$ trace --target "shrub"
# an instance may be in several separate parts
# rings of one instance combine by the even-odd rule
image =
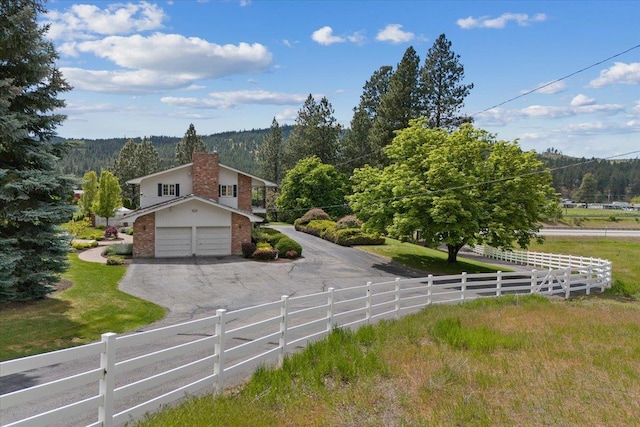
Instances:
[[[361,228],[362,224],[362,222],[357,219],[354,215],[347,215],[340,219],[336,222],[336,229],[357,228]]]
[[[243,257],[246,258],[250,258],[256,250],[257,248],[256,244],[252,242],[244,242],[246,243],[242,243],[241,248]]]
[[[291,250],[287,252],[286,251],[285,258],[294,259],[298,258],[299,256],[299,255],[295,250]]]
[[[124,263],[124,257],[120,255],[108,255],[106,264],[109,265],[123,265]]]
[[[120,244],[111,245],[109,246],[113,248],[114,253],[118,255],[132,255],[133,251],[133,244],[131,243],[118,243]]]
[[[335,230],[333,234],[333,242],[343,246],[366,245],[380,245],[385,243],[384,237],[365,233],[360,229],[349,228],[351,229],[345,229]]]
[[[110,226],[106,228],[104,232],[104,237],[107,238],[113,239],[118,237],[118,230],[117,228],[113,226]]]
[[[258,250],[269,250],[273,249],[273,248],[270,243],[266,242],[258,242],[257,245],[256,244]]]
[[[133,235],[133,227],[124,227],[120,229],[120,231],[121,233],[129,235]]]
[[[98,246],[98,242],[95,240],[85,242],[73,241],[72,240],[71,247],[77,250],[82,250],[91,248],[96,247]]]
[[[335,223],[330,220],[313,220],[307,224],[300,227],[300,231],[320,237],[326,230],[335,228]]]
[[[331,217],[323,210],[319,208],[313,208],[308,211],[300,218],[295,221],[295,224],[305,225],[314,220],[331,220]]]
[[[115,249],[112,247],[115,245],[108,245],[110,246],[105,246],[101,254],[106,257],[110,255],[115,255]]]
[[[292,251],[296,252],[296,256],[299,256],[302,252],[302,248],[300,244],[293,240],[288,237],[284,236],[278,242],[274,247],[278,252],[280,257],[287,258],[291,258],[286,254]]]
[[[252,255],[253,258],[257,260],[272,260],[277,258],[278,254],[278,250],[274,249],[257,249]]]

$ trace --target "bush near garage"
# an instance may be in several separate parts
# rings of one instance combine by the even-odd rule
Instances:
[[[279,257],[284,258],[296,258],[300,256],[302,252],[302,248],[300,244],[288,237],[284,236],[285,237],[280,238],[274,248],[279,251]],[[295,255],[292,254],[295,253]]]
[[[275,249],[268,249],[264,248],[266,249],[257,249],[252,255],[253,258],[257,260],[273,260],[277,258],[279,252]]]
[[[270,254],[265,252],[274,250],[277,257],[295,259],[302,255],[302,247],[296,242],[275,229],[258,227],[252,231],[252,246],[247,244],[243,244],[243,255],[247,258],[262,259],[260,260],[270,259],[276,259],[276,255],[271,258]],[[250,252],[251,247],[255,248],[249,255],[245,255]]]

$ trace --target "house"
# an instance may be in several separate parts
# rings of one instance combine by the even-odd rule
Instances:
[[[242,243],[251,241],[252,224],[264,221],[257,213],[266,213],[265,196],[267,187],[275,187],[276,184],[221,164],[217,153],[205,153],[195,152],[191,163],[131,180],[126,183],[139,185],[140,207],[126,215],[123,220],[133,222],[134,235],[133,258],[212,256],[237,255],[241,254]]]
[[[117,227],[128,227],[130,219],[122,219],[132,211],[124,207],[119,207],[121,208],[116,209],[113,216],[109,218],[109,225]],[[93,219],[94,226],[100,225],[107,226],[107,218],[102,217],[94,214]]]

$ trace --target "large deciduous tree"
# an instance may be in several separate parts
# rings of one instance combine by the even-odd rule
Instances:
[[[341,128],[334,116],[334,108],[325,96],[317,103],[311,94],[307,98],[303,106],[299,111],[294,129],[290,133],[287,144],[285,157],[288,169],[294,166],[299,160],[313,156],[318,156],[323,163],[334,164],[338,157],[338,147]]]
[[[66,117],[53,112],[66,104],[57,96],[70,89],[55,64],[58,57],[53,45],[46,37],[47,28],[38,24],[38,15],[46,12],[42,2],[37,0],[0,0],[0,301],[27,300],[41,298],[53,290],[59,276],[67,267],[68,240],[60,231],[59,225],[69,220],[75,208],[70,202],[73,191],[74,178],[59,175],[56,163],[70,149],[67,141],[54,139],[56,128]]]
[[[338,172],[334,166],[322,162],[319,157],[313,156],[299,161],[295,166],[286,173],[281,186],[281,192],[276,201],[280,218],[287,221],[292,221],[299,217],[311,208],[320,207],[332,216],[338,218],[347,212],[345,197],[348,189],[346,176]]]
[[[182,140],[177,143],[175,152],[177,161],[179,165],[190,163],[192,160],[192,156],[193,152],[206,152],[206,147],[200,135],[197,135],[194,125],[191,123]]]
[[[428,51],[424,64],[420,70],[418,90],[420,101],[421,117],[427,117],[429,127],[451,129],[458,127],[463,123],[472,121],[469,117],[462,115],[460,111],[464,105],[464,100],[473,88],[473,84],[463,84],[464,76],[464,68],[460,61],[460,57],[451,50],[452,43],[442,33]]]
[[[103,170],[100,176],[98,193],[93,206],[93,212],[97,215],[106,218],[107,226],[109,222],[109,218],[114,216],[116,210],[122,206],[121,189],[117,177],[113,175],[110,171]]]
[[[257,161],[260,171],[262,177],[275,183],[279,183],[283,175],[283,145],[282,132],[276,119],[274,116],[269,133],[265,136],[257,154]]]
[[[586,203],[594,203],[600,195],[597,189],[597,182],[595,178],[592,173],[586,173],[582,178],[581,184],[579,188],[576,192],[576,198],[579,202]]]
[[[466,244],[486,244],[501,248],[510,248],[516,244],[524,248],[536,237],[543,219],[554,218],[559,214],[558,198],[554,191],[550,172],[543,168],[535,152],[523,152],[515,142],[497,141],[493,135],[467,124],[452,132],[427,127],[426,119],[412,121],[411,126],[403,130],[385,150],[391,164],[383,169],[366,167],[356,171],[352,177],[355,193],[348,197],[352,209],[364,223],[366,228],[398,237],[413,236],[417,231],[429,246],[447,245],[448,251],[448,262],[456,262],[458,251]]]

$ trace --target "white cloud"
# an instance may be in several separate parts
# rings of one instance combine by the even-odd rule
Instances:
[[[44,18],[44,22],[51,25],[47,36],[53,39],[81,39],[86,38],[90,35],[105,35],[128,34],[133,32],[155,30],[162,28],[166,15],[162,8],[157,5],[146,2],[121,4],[123,3],[108,5],[104,10],[95,5],[81,4],[76,4],[64,11],[50,11]]]
[[[193,108],[202,108],[225,109],[247,104],[270,105],[293,105],[302,104],[308,95],[298,94],[290,94],[274,92],[270,92],[262,90],[250,91],[245,91],[213,92],[209,94],[209,98],[177,97],[165,97],[161,98],[161,102],[175,106]]]
[[[336,43],[342,43],[346,41],[346,39],[342,37],[333,35],[333,30],[330,26],[325,26],[313,32],[311,38],[316,42],[322,45],[327,46]]]
[[[589,87],[598,88],[615,84],[629,84],[633,85],[640,84],[640,62],[632,63],[627,64],[627,63],[616,62],[613,66],[600,72],[600,76],[597,78],[589,82]]]
[[[557,81],[553,82],[547,82],[538,84],[534,89],[524,89],[519,92],[523,93],[527,93],[532,91],[532,90],[538,93],[547,94],[555,94],[566,90],[566,84],[562,81]]]
[[[281,123],[286,122],[294,122],[297,117],[298,113],[297,109],[288,108],[275,115],[276,120]]]
[[[363,31],[357,31],[347,37],[348,41],[355,44],[361,45],[365,43],[366,39],[364,35]]]
[[[81,90],[102,92],[133,93],[190,87],[199,79],[214,79],[235,74],[258,73],[266,71],[273,56],[266,47],[257,43],[251,44],[245,43],[220,45],[195,37],[189,38],[176,34],[156,33],[150,36],[133,35],[128,37],[110,36],[100,40],[87,41],[75,43],[72,50],[79,53],[90,53],[109,60],[123,68],[119,70],[86,70],[78,68],[66,68],[62,69],[65,76],[74,87]]]
[[[559,118],[579,115],[582,114],[592,114],[596,113],[613,114],[624,111],[624,106],[619,104],[603,104],[601,105],[588,104],[575,106],[574,105],[564,106],[550,106],[534,105],[524,108],[519,111],[522,116],[536,118]]]
[[[403,25],[397,24],[388,24],[385,28],[379,31],[376,37],[376,40],[381,41],[387,41],[393,43],[401,43],[411,41],[415,37],[414,33],[402,30]]]
[[[583,94],[579,94],[573,98],[570,103],[570,106],[574,107],[578,107],[583,106],[592,105],[596,102],[594,98],[590,98]]]
[[[546,21],[547,17],[544,13],[539,13],[530,17],[528,14],[509,13],[505,13],[496,18],[491,18],[487,16],[483,16],[478,18],[470,17],[458,19],[456,22],[459,27],[463,29],[487,28],[494,29],[503,29],[510,21],[514,21],[520,26],[527,26],[533,23]]]
[[[640,101],[639,99],[636,103],[635,107],[632,108],[632,110],[635,114],[639,114],[640,116]]]

